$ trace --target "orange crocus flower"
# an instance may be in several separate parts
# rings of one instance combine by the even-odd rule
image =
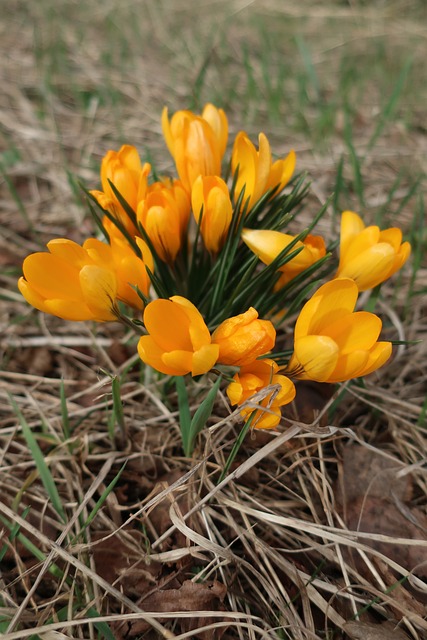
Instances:
[[[141,310],[144,303],[130,285],[138,286],[143,293],[147,295],[150,284],[145,265],[153,269],[152,258],[148,248],[142,240],[136,239],[146,262],[137,257],[125,241],[115,239],[111,246],[96,239],[87,239],[82,246],[68,239],[54,239],[47,244],[48,252],[40,252],[32,254],[25,259],[23,265],[24,276],[19,279],[18,286],[22,294],[31,305],[40,310],[67,320],[85,320],[108,321],[117,319],[117,299]]]
[[[219,353],[218,362],[227,365],[243,366],[253,362],[256,358],[269,352],[274,347],[276,336],[276,332],[272,323],[268,320],[263,320],[258,318],[258,312],[251,306],[246,312],[227,319],[220,324],[214,332],[212,336],[212,343],[219,345]]]
[[[192,211],[198,224],[201,216],[200,229],[206,249],[215,254],[220,250],[224,243],[232,220],[232,206],[227,185],[219,176],[199,176],[193,184],[192,193]]]
[[[235,374],[233,380],[225,390],[232,405],[242,405],[250,401],[251,397],[270,385],[278,385],[278,390],[271,390],[259,403],[254,397],[254,402],[265,409],[256,409],[248,404],[241,409],[240,414],[246,420],[256,411],[251,426],[261,429],[271,429],[277,426],[281,418],[281,411],[280,407],[289,403],[294,399],[296,392],[293,382],[287,377],[278,373],[279,368],[276,362],[270,359],[261,359],[242,367],[239,372]]]
[[[174,296],[169,299],[157,299],[148,304],[145,310],[143,320],[149,335],[141,337],[138,344],[138,352],[141,359],[156,370],[169,375],[182,376],[190,373],[194,376],[204,374],[212,368],[218,359],[219,347],[211,342],[211,336],[202,316],[196,307],[188,300],[180,296]]]

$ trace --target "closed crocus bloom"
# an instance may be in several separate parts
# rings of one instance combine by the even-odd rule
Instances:
[[[150,239],[157,254],[162,261],[169,263],[173,262],[182,245],[184,234],[187,227],[190,214],[190,203],[188,195],[178,182],[170,187],[164,185],[150,190],[146,198],[138,205],[137,217]]]
[[[226,238],[232,217],[232,206],[227,185],[219,176],[199,176],[193,185],[191,198],[192,200],[192,208],[195,219],[199,224],[200,216],[202,215],[200,226],[201,232],[206,248],[213,253],[217,253],[223,245]]]
[[[366,227],[358,214],[351,211],[344,211],[341,220],[340,255],[340,259],[337,277],[347,277],[355,280],[360,292],[373,288],[393,275],[397,270],[401,268],[410,255],[411,249],[409,242],[402,242],[402,231],[397,228],[391,228],[381,231],[378,226],[372,226]]]
[[[246,312],[227,319],[219,325],[212,335],[212,343],[219,345],[219,353],[218,362],[227,365],[243,366],[252,362],[260,356],[268,353],[274,347],[276,336],[276,332],[271,322],[267,320],[262,320],[258,318],[258,312],[251,306]]]
[[[272,164],[266,190],[277,187],[277,192],[280,192],[288,183],[294,173],[296,165],[296,154],[292,149],[285,158],[277,160]]]
[[[172,116],[169,122],[166,106],[162,115],[162,127],[166,142],[170,152],[174,159],[178,174],[186,190],[190,192],[193,184],[199,175],[205,176],[210,175],[221,175],[221,161],[225,149],[224,140],[224,129],[219,118],[213,118],[211,112],[207,112],[210,122],[201,116],[197,116],[189,111],[179,111]]]
[[[257,151],[245,132],[238,132],[233,146],[231,162],[232,173],[235,174],[238,168],[238,176],[235,189],[236,199],[245,188],[243,205],[248,202],[247,207],[249,211],[255,204],[270,188],[277,187],[279,192],[286,185],[292,176],[295,168],[296,157],[293,151],[285,158],[272,163],[270,144],[265,134],[259,133],[259,147]]]
[[[169,299],[158,299],[148,304],[143,315],[144,323],[149,335],[141,337],[138,344],[138,352],[141,359],[156,370],[169,375],[182,376],[190,373],[194,376],[206,373],[213,367],[217,360],[219,351],[219,346],[211,343],[211,336],[202,316],[195,306],[185,298],[178,296],[174,296]]]
[[[266,191],[271,169],[272,162],[270,145],[266,136],[262,133],[259,134],[259,147],[258,152],[246,133],[242,131],[237,134],[233,147],[231,161],[231,168],[234,175],[238,169],[238,176],[235,188],[235,196],[238,197],[244,188],[245,190],[243,204],[248,201],[248,211]]]
[[[340,382],[369,374],[383,365],[391,357],[391,342],[377,342],[382,326],[380,318],[369,312],[354,312],[359,290],[353,280],[346,278],[338,278],[321,286],[308,302],[303,307],[295,325],[294,352],[287,368],[288,374],[297,378],[331,383]]]
[[[130,145],[123,145],[118,152],[111,150],[104,156],[101,166],[101,182],[103,191],[91,191],[92,195],[97,199],[101,207],[117,217],[129,232],[133,234],[136,232],[135,228],[126,212],[119,201],[111,186],[110,181],[130,207],[136,212],[139,201],[145,197],[148,186],[147,179],[152,167],[149,163],[142,164],[137,149]],[[114,224],[107,219],[110,227]]]
[[[279,269],[283,274],[276,284],[275,289],[279,289],[299,274],[312,265],[326,254],[326,248],[323,238],[319,236],[309,235],[302,241],[297,241],[293,246],[290,253],[300,248],[300,252],[293,258]],[[296,239],[292,236],[278,231],[268,230],[261,230],[243,229],[242,234],[242,238],[245,243],[258,257],[264,264],[269,265],[275,259]]]
[[[24,260],[23,269],[24,276],[19,279],[18,286],[23,296],[31,305],[40,310],[67,320],[83,320],[110,321],[116,319],[115,302],[117,295],[117,279],[112,263],[108,264],[104,257],[90,251],[68,239],[55,239],[46,244],[50,253],[42,252],[32,254]],[[94,241],[107,248],[102,242]]]
[[[254,398],[254,403],[266,408],[268,410],[255,410],[253,406],[246,406],[241,409],[241,414],[246,421],[254,411],[257,411],[250,426],[262,429],[268,429],[275,428],[281,420],[281,407],[289,403],[294,399],[296,392],[293,382],[287,377],[277,373],[279,368],[276,362],[270,359],[261,359],[240,368],[227,388],[226,392],[232,405],[241,405],[247,401],[254,395],[270,385],[277,385],[279,389],[272,391],[260,400]]]
[[[221,157],[223,156],[226,150],[228,138],[228,121],[225,112],[221,109],[216,108],[213,104],[209,103],[205,105],[202,114],[202,118],[208,122],[214,132],[218,144]]]

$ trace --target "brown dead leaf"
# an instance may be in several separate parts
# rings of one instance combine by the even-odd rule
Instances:
[[[39,347],[37,348],[28,348],[16,349],[14,352],[9,369],[12,371],[21,372],[28,374],[42,376],[42,377],[46,376],[53,371],[54,363],[53,353],[46,347]]]
[[[159,589],[137,604],[147,612],[172,612],[222,611],[224,598],[227,591],[226,586],[218,581],[199,583],[186,580],[179,588],[165,589]],[[220,640],[226,628],[214,629],[197,633],[197,628],[208,625],[220,620],[218,617],[199,617],[189,616],[178,621],[182,632],[195,631],[194,638],[201,640]],[[132,638],[141,634],[148,630],[149,626],[145,621],[137,620],[131,624],[127,637]]]
[[[385,498],[394,496],[403,501],[410,501],[412,493],[412,479],[410,475],[398,476],[397,472],[402,468],[399,462],[384,456],[364,447],[353,444],[344,448],[341,471],[341,482],[338,489],[342,489],[345,496],[341,496],[343,504],[366,495],[373,497]]]
[[[344,630],[351,640],[408,640],[408,636],[399,628],[398,628],[392,623],[388,621],[384,623],[375,625],[373,624],[356,621],[346,622],[344,626]]]
[[[161,568],[160,564],[151,560],[143,552],[145,542],[141,533],[135,530],[124,530],[125,535],[116,534],[111,537],[108,532],[97,532],[92,535],[92,539],[95,543],[92,548],[92,553],[97,573],[110,584],[122,584],[128,596],[140,597],[149,592],[157,586]],[[135,540],[133,544],[129,538]]]
[[[359,498],[347,504],[345,519],[347,526],[352,530],[384,535],[397,538],[403,538],[418,539],[423,542],[427,539],[426,535],[427,527],[427,518],[421,510],[407,507],[409,513],[403,514],[392,501],[375,497]],[[420,578],[427,576],[427,547],[388,543],[377,540],[364,539],[363,542],[402,566],[409,571],[413,571]],[[357,554],[353,554],[356,565],[358,566],[363,562]]]

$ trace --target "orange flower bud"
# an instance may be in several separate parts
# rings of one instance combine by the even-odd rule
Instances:
[[[134,236],[137,231],[113,190],[110,183],[111,182],[130,207],[136,212],[139,201],[145,197],[148,187],[147,178],[151,170],[151,166],[148,162],[142,165],[136,147],[129,145],[123,145],[118,152],[111,150],[104,156],[101,166],[101,182],[103,191],[91,191],[91,194],[95,197],[102,208],[108,211],[119,220],[124,227]],[[105,218],[103,223],[107,230],[115,235],[119,235],[117,229],[109,219]]]
[[[232,206],[227,185],[219,176],[199,176],[193,184],[192,193],[192,208],[194,216],[198,224],[202,213],[200,229],[206,248],[213,253],[217,253],[224,244],[232,218]]]
[[[201,314],[191,302],[181,296],[173,296],[169,300],[157,299],[147,305],[143,317],[145,326],[149,334],[140,338],[138,345],[138,352],[141,359],[156,370],[169,375],[182,376],[190,373],[194,376],[203,374],[210,370],[217,361],[219,350],[218,345],[212,344],[210,334]]]
[[[226,146],[228,132],[226,116],[222,110],[218,110],[212,105],[206,105],[202,116],[197,116],[190,111],[185,110],[176,112],[169,121],[167,108],[165,107],[162,114],[162,126],[165,139],[169,150],[174,159],[179,176],[185,188],[190,192],[193,184],[199,175],[205,176],[210,175],[221,175],[221,162]]]
[[[259,401],[254,397],[254,404],[265,408],[267,410],[257,409],[248,405],[243,407],[240,412],[245,421],[256,411],[251,426],[261,429],[270,429],[276,427],[280,421],[281,417],[280,407],[289,403],[294,399],[296,392],[293,382],[284,375],[277,374],[279,368],[276,362],[270,359],[262,359],[253,362],[241,368],[227,388],[226,392],[232,405],[241,405],[247,402],[250,398],[270,385],[277,385],[279,389],[273,390]]]
[[[243,366],[253,362],[256,358],[269,352],[275,344],[276,334],[274,327],[270,321],[258,319],[258,312],[251,306],[245,313],[229,318],[222,322],[214,332],[212,336],[212,343],[219,345],[219,352],[218,363],[229,365]]]
[[[351,211],[343,211],[341,222],[340,259],[337,277],[347,277],[355,280],[360,292],[373,288],[390,277],[404,265],[410,255],[411,249],[409,242],[402,243],[402,231],[397,228],[391,228],[381,231],[378,226],[372,226],[366,227],[359,215]]]
[[[190,214],[190,199],[180,183],[176,181],[169,187],[158,183],[156,188],[150,188],[147,197],[140,203],[137,213],[137,218],[147,233],[159,257],[162,261],[170,263],[174,261],[182,245],[184,235],[187,227]]]
[[[340,382],[369,374],[383,365],[390,358],[392,346],[390,342],[377,342],[382,326],[380,318],[369,312],[354,312],[359,290],[353,280],[346,278],[338,278],[321,286],[308,302],[304,305],[296,322],[294,337],[294,352],[286,370],[288,374],[300,379],[314,380],[320,382]]]

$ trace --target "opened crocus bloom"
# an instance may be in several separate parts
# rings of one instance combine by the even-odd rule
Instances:
[[[291,178],[295,170],[296,158],[293,150],[286,157],[273,163],[269,141],[263,133],[259,133],[259,147],[258,152],[245,132],[239,132],[236,137],[232,152],[231,165],[233,176],[238,169],[238,176],[235,188],[235,195],[237,199],[245,188],[242,205],[247,204],[248,212],[259,199],[270,189],[276,187],[278,192],[284,188]]]
[[[222,109],[216,109],[213,105],[207,104],[201,116],[196,115],[190,111],[184,110],[176,112],[169,121],[167,108],[165,107],[162,114],[162,126],[165,139],[169,150],[175,162],[178,174],[187,191],[191,192],[192,185],[199,175],[205,176],[212,175],[220,175],[222,158],[226,148],[228,135],[228,125],[226,116]]]
[[[190,373],[194,376],[206,373],[213,367],[218,358],[219,349],[218,345],[212,344],[211,336],[202,316],[196,307],[188,300],[180,296],[174,296],[169,299],[157,299],[147,305],[143,316],[144,324],[149,334],[140,338],[138,345],[138,352],[141,359],[159,372],[171,375],[180,376]]]
[[[276,362],[270,359],[262,359],[253,362],[241,368],[227,388],[226,392],[232,405],[241,405],[249,401],[247,406],[242,407],[240,413],[246,421],[256,410],[251,426],[262,429],[271,429],[277,426],[281,418],[281,407],[289,403],[294,399],[296,391],[293,382],[287,377],[277,373],[279,368]],[[251,397],[257,394],[264,397],[253,398],[253,405],[259,405],[265,409],[256,409],[249,404]],[[276,385],[276,389],[266,390],[265,394],[259,393],[270,385]]]
[[[219,176],[199,176],[193,185],[192,194],[192,210],[197,223],[200,223],[200,230],[207,250],[215,254],[220,250],[224,243],[229,229],[232,218],[232,206],[227,185]]]
[[[410,254],[411,250],[409,242],[402,242],[402,231],[397,228],[391,228],[381,231],[377,225],[365,227],[363,221],[357,213],[350,211],[343,211],[341,221],[340,252],[340,259],[337,277],[347,277],[355,280],[360,292],[373,288],[390,277],[403,266]]]
[[[219,345],[219,353],[218,362],[227,365],[243,366],[252,362],[260,356],[268,353],[274,347],[276,336],[276,332],[271,322],[267,320],[262,320],[258,318],[258,312],[251,306],[245,313],[229,318],[222,322],[214,332],[212,336],[212,343]]]
[[[282,287],[299,274],[311,266],[326,254],[326,248],[323,238],[319,236],[309,235],[302,241],[297,241],[288,252],[291,253],[299,249],[299,253],[278,269],[282,274],[275,286],[275,290]],[[262,230],[243,229],[242,234],[242,238],[245,243],[258,257],[264,264],[269,265],[296,239],[292,236],[278,231],[260,229]]]
[[[145,197],[148,188],[147,179],[152,167],[149,163],[142,164],[137,149],[130,145],[123,145],[118,152],[111,150],[104,156],[101,166],[101,182],[103,191],[91,191],[91,194],[95,197],[102,208],[110,212],[114,217],[118,218],[121,223],[132,235],[136,234],[136,229],[110,185],[111,182],[130,207],[136,212],[139,201]],[[111,221],[107,219],[103,221],[107,229],[117,234]]]
[[[150,239],[157,254],[162,261],[171,263],[175,260],[176,256],[182,245],[184,235],[187,227],[190,214],[190,198],[178,180],[170,184],[157,183],[155,188],[151,187],[146,198],[138,205],[137,217]]]
[[[286,370],[288,374],[296,378],[332,383],[339,382],[366,375],[381,367],[390,358],[392,346],[390,342],[377,342],[383,325],[380,318],[369,312],[354,312],[359,290],[353,279],[339,278],[323,285],[303,307],[295,325],[294,344],[294,352]]]
[[[47,244],[49,253],[43,252],[32,254],[25,259],[23,265],[24,277],[20,278],[18,285],[22,294],[31,305],[40,310],[67,320],[85,320],[108,321],[117,319],[115,308],[118,286],[111,253],[109,263],[104,254],[111,248],[96,240],[88,241],[89,245],[83,247],[68,239],[54,239]]]
[[[117,298],[123,302],[136,309],[142,310],[145,305],[136,290],[137,289],[146,297],[148,296],[151,282],[147,269],[148,268],[152,274],[154,271],[154,263],[152,255],[146,243],[140,237],[135,237],[135,241],[140,251],[141,257],[137,256],[126,240],[111,238],[111,252],[117,279]],[[82,246],[86,247],[86,243]]]

